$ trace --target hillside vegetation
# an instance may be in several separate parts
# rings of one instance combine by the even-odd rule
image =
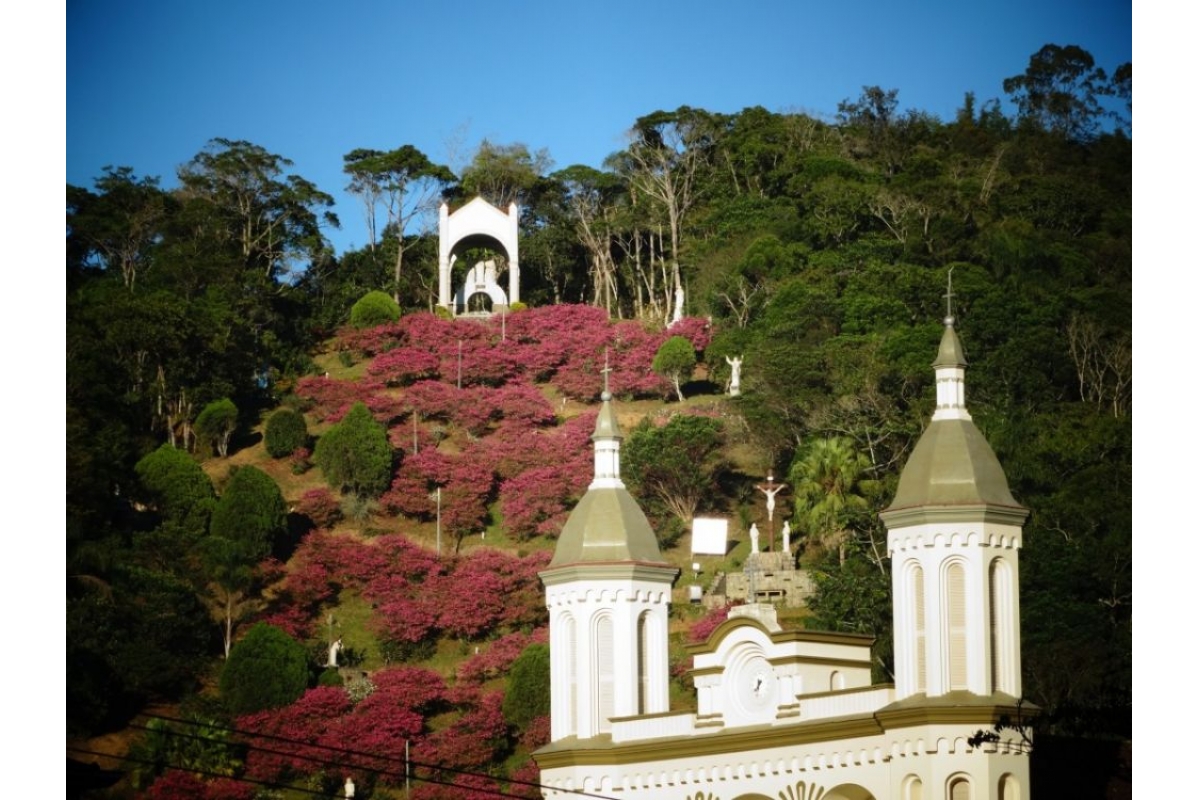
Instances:
[[[591,478],[591,430],[606,373],[626,434],[623,473],[683,574],[677,586],[675,640],[712,629],[683,599],[686,585],[740,565],[750,522],[764,522],[758,484],[770,472],[791,487],[780,499],[820,588],[802,624],[876,634],[882,679],[891,661],[887,542],[877,517],[934,405],[932,368],[944,316],[953,314],[968,357],[967,405],[1006,469],[1014,496],[1030,509],[1021,573],[1024,687],[1045,731],[1128,737],[1131,711],[1132,241],[1131,142],[1111,103],[1131,98],[1128,65],[1109,80],[1080,49],[1045,47],[1005,85],[1020,110],[1014,118],[968,94],[954,121],[900,108],[897,92],[869,86],[830,120],[751,108],[730,116],[685,107],[636,119],[629,145],[598,167],[558,169],[520,144],[483,146],[461,177],[421,159],[347,154],[347,176],[382,213],[415,199],[418,184],[455,205],[476,195],[521,205],[522,298],[529,307],[486,321],[453,321],[433,312],[437,239],[391,218],[363,249],[334,255],[321,237],[330,197],[288,170],[288,161],[249,142],[217,140],[180,169],[181,189],[169,191],[123,167],[110,170],[90,189],[67,186],[68,728],[78,736],[122,728],[151,702],[210,727],[196,758],[208,777],[140,766],[129,783],[150,796],[250,797],[244,778],[334,790],[346,764],[297,740],[402,760],[406,741],[429,776],[483,789],[535,776],[526,754],[549,734],[544,715],[505,719],[506,672],[523,651],[546,640],[538,579],[566,515]],[[243,663],[266,663],[291,649],[272,635],[246,636],[261,621],[308,649],[309,682],[294,702],[237,715],[219,685],[226,652]],[[693,577],[685,521],[691,511],[727,514],[738,547]],[[384,796],[399,784],[395,760],[352,764],[361,796]],[[216,725],[280,736],[279,752],[220,746]],[[166,764],[184,745],[161,729],[140,740],[144,761]],[[654,363],[673,336],[685,337],[697,361],[676,392],[679,346]],[[330,641],[342,638],[340,661],[370,674],[322,672]],[[470,263],[504,256],[482,247],[459,255],[455,284]],[[744,358],[740,396],[725,394],[733,356]],[[413,794],[428,799],[460,791],[425,782]]]

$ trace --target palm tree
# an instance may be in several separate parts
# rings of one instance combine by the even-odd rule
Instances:
[[[871,464],[867,457],[855,450],[850,439],[834,437],[815,440],[797,454],[790,468],[789,479],[794,492],[797,525],[805,532],[809,540],[817,542],[826,549],[838,548],[840,564],[845,562],[845,546],[855,518],[870,509],[867,497],[877,486],[877,482],[866,477]]]

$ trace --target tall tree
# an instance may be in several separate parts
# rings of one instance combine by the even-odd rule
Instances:
[[[829,549],[837,548],[840,562],[845,563],[846,539],[863,520],[870,507],[867,497],[877,486],[877,482],[866,477],[871,464],[867,457],[856,451],[849,440],[840,438],[816,439],[794,460],[788,476],[794,491],[797,519],[808,537]],[[882,572],[885,552],[875,548],[873,560]]]
[[[576,236],[589,254],[593,284],[593,304],[605,307],[611,316],[619,302],[616,264],[613,252],[614,207],[624,188],[618,175],[599,171],[584,165],[574,165],[556,173],[552,177],[562,182],[575,226]]]
[[[95,181],[95,193],[78,187],[68,186],[68,254],[73,252],[80,265],[96,262],[105,269],[119,272],[125,287],[133,292],[138,277],[151,267],[153,247],[163,235],[163,227],[172,206],[171,196],[159,188],[159,179],[155,177],[136,178],[131,167],[109,167],[104,168],[104,175]]]
[[[210,235],[229,238],[235,242],[245,267],[271,280],[289,273],[296,262],[314,258],[327,247],[322,232],[322,226],[339,227],[337,217],[327,209],[333,207],[333,198],[299,175],[284,173],[294,162],[251,142],[216,138],[179,170],[182,197],[210,204],[217,217],[211,222],[223,225],[221,229],[210,231]]]
[[[1044,129],[1078,140],[1088,139],[1095,135],[1105,114],[1098,98],[1110,91],[1107,75],[1102,68],[1096,67],[1094,58],[1089,52],[1076,45],[1047,44],[1031,56],[1025,73],[1004,79],[1003,87],[1017,105],[1020,117]],[[1123,65],[1122,74],[1131,74],[1131,65]]]
[[[683,106],[672,112],[658,111],[638,119],[630,133],[631,143],[616,163],[624,161],[631,181],[639,191],[660,205],[666,217],[671,243],[671,276],[673,295],[672,322],[681,319],[684,313],[684,293],[680,267],[680,243],[684,219],[697,200],[697,179],[701,166],[705,164],[713,134],[710,115],[703,111]]]
[[[497,145],[484,138],[471,162],[462,172],[462,188],[468,195],[475,194],[480,195],[499,208],[505,209],[512,203],[525,206],[528,194],[535,188],[538,178],[546,174],[553,166],[553,161],[545,148],[532,153],[526,144]]]
[[[417,148],[407,144],[393,150],[355,149],[343,157],[345,173],[352,178],[346,189],[363,200],[369,234],[370,246],[373,253],[376,245],[376,220],[378,206],[382,203],[386,212],[385,234],[390,231],[397,239],[397,251],[393,271],[393,298],[400,303],[399,289],[405,250],[405,237],[410,225],[432,210],[442,190],[457,179],[448,167],[434,163]]]
[[[239,617],[256,605],[250,596],[258,563],[268,555],[276,539],[287,529],[287,508],[277,484],[265,473],[255,467],[245,466],[233,473],[213,512],[210,524],[210,534],[203,547],[210,580],[210,609],[215,619],[222,623],[225,657],[229,657],[234,627]]]

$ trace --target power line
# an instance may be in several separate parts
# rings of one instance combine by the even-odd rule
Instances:
[[[214,723],[195,721],[155,714],[145,713],[140,716],[192,727],[201,727],[235,734],[244,737],[271,740],[306,748],[321,750],[352,757],[404,764],[405,772],[356,764],[352,765],[297,753],[276,750],[247,742],[229,744],[244,746],[251,751],[283,756],[344,769],[351,767],[375,774],[414,780],[460,788],[466,788],[452,782],[417,775],[413,770],[419,768],[490,780],[502,780],[509,784],[599,800],[615,800],[609,796],[574,790],[547,786],[539,783],[512,778],[500,779],[493,775],[436,764],[329,745],[318,744],[274,734],[260,733]],[[208,740],[204,737],[168,729],[159,732],[184,738]],[[472,791],[486,792],[500,796],[521,798],[522,796],[496,790],[470,787]],[[152,730],[136,724],[131,726],[145,730]]]

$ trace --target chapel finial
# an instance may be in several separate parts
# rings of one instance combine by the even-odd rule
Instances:
[[[944,296],[946,299],[946,315],[944,319],[944,324],[948,327],[952,327],[954,322],[952,310],[952,300],[953,296],[952,285],[952,276],[954,265],[948,268],[947,279],[947,291]]]
[[[601,401],[608,402],[613,398],[609,387],[609,374],[612,370],[609,364],[609,351],[606,346],[605,353],[605,366],[601,371],[603,375],[603,388],[601,396]]]

